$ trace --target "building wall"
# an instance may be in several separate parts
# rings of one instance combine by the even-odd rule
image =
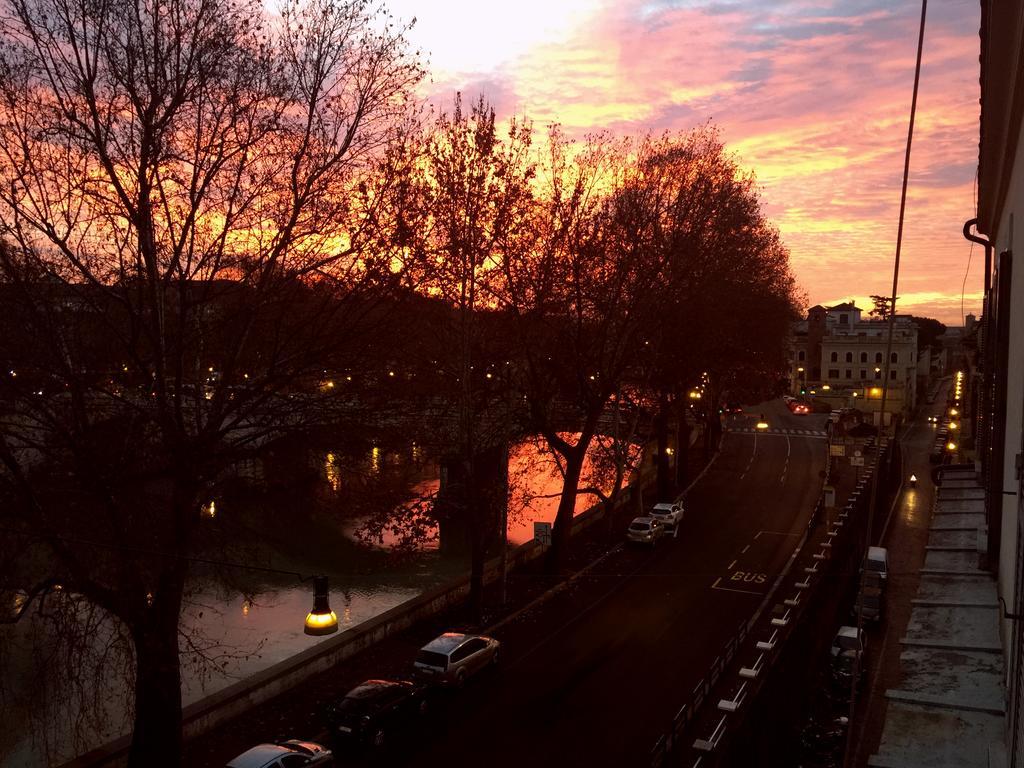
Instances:
[[[1011,298],[1010,303],[1010,329],[1006,387],[1007,396],[1006,431],[1004,442],[1003,485],[1001,499],[993,499],[994,503],[1002,503],[1002,532],[999,567],[999,590],[1007,605],[1013,606],[1017,597],[1015,585],[1017,564],[1019,499],[1016,493],[1016,469],[1017,456],[1022,453],[1022,433],[1024,429],[1024,336],[1024,235],[1014,235],[1014,228],[1024,226],[1024,164],[1017,162],[1013,167],[1003,210],[998,219],[997,230],[990,234],[998,265],[998,254],[1009,250],[1013,255]],[[1010,622],[1004,621],[1002,628],[1004,647],[1009,652],[1008,635],[1012,627]],[[1017,660],[1011,658],[1006,668],[1012,669]]]
[[[1015,229],[1024,226],[1024,164],[1015,150],[1024,138],[1022,123],[1007,119],[1006,110],[1014,111],[1024,100],[1024,94],[1013,79],[1020,76],[1015,64],[1023,40],[1019,10],[1009,5],[983,3],[983,19],[987,13],[1011,16],[983,23],[982,136],[979,177],[979,228],[993,242],[996,267],[1001,253],[1008,250],[1013,256],[1009,314],[1008,358],[1005,381],[995,381],[996,388],[1006,388],[1006,405],[1002,488],[993,489],[989,503],[1000,505],[1002,516],[997,589],[1011,612],[1021,612],[1019,600],[1024,569],[1020,537],[1022,509],[1021,484],[1015,463],[1024,451],[1024,235],[1015,235]],[[1020,620],[1000,620],[1000,632],[1006,657],[1008,755],[1010,767],[1024,765],[1024,715],[1020,706],[1024,676],[1021,664]],[[1012,159],[1012,168],[1004,165]]]

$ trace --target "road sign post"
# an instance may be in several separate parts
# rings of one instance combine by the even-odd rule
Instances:
[[[535,521],[534,524],[534,539],[538,541],[541,545],[546,547],[551,545],[552,541],[552,528],[551,523]]]

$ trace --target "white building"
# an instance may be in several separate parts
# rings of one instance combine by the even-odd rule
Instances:
[[[883,375],[886,369],[886,358],[888,322],[881,320],[865,320],[860,309],[850,302],[832,307],[815,306],[809,310],[807,319],[794,324],[790,340],[791,358],[791,393],[826,398],[867,411],[879,411]],[[909,317],[897,316],[895,320],[892,346],[889,357],[889,384],[886,407],[886,413],[908,415],[916,407],[919,371],[917,326]]]

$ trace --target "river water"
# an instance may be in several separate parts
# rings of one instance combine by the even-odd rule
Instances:
[[[304,552],[274,551],[273,562],[301,572],[330,572],[331,604],[339,619],[339,631],[351,628],[465,572],[465,559],[440,557],[436,526],[421,521],[410,538],[408,527],[388,524],[403,517],[398,511],[380,516],[379,509],[404,509],[438,491],[439,465],[414,445],[385,447],[370,445],[358,450],[328,450],[315,454],[315,476],[302,503],[310,505],[311,513],[297,517],[286,512],[295,499],[286,491],[256,516],[263,523],[260,537],[282,545],[299,539],[318,543]],[[304,635],[302,621],[311,606],[311,588],[289,577],[229,584],[198,574],[182,614],[182,633],[204,649],[201,655],[183,653],[183,704],[188,705],[327,639]],[[107,711],[79,732],[79,742],[74,744],[66,725],[81,713],[82,704],[66,700],[50,701],[46,712],[40,712],[32,674],[11,675],[0,703],[6,714],[0,723],[0,764],[33,768],[69,759],[87,748],[95,747],[125,732],[124,683],[103,677],[108,690],[100,692]],[[562,481],[556,465],[539,440],[529,440],[510,448],[508,542],[514,546],[532,539],[535,521],[553,522]],[[232,537],[243,535],[245,527],[231,527],[232,501],[213,498],[203,512]],[[39,628],[21,627],[18,631],[26,644],[0,663],[7,665],[39,665],[40,653],[28,649],[28,638]],[[584,470],[585,484],[608,485],[591,476],[599,472],[590,460]],[[597,501],[593,495],[581,495],[577,501],[577,515]],[[252,524],[251,508],[237,515]]]

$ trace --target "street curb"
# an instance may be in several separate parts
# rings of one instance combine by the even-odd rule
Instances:
[[[1005,706],[988,706],[981,704],[964,703],[944,697],[924,694],[900,689],[888,689],[885,693],[886,698],[892,701],[908,704],[959,711],[976,712],[1001,716],[1005,715]]]
[[[1002,644],[964,644],[951,641],[922,639],[922,640],[904,637],[899,640],[901,645],[905,646],[923,648],[929,648],[943,650],[995,653],[1002,653]]]
[[[934,707],[941,710],[951,710],[955,712],[979,712],[989,715],[1007,715],[1006,707],[988,707],[974,703],[963,702],[944,696],[938,696],[925,693],[917,693],[899,688],[890,688],[886,693],[886,697],[891,701],[897,701],[921,707]]]

